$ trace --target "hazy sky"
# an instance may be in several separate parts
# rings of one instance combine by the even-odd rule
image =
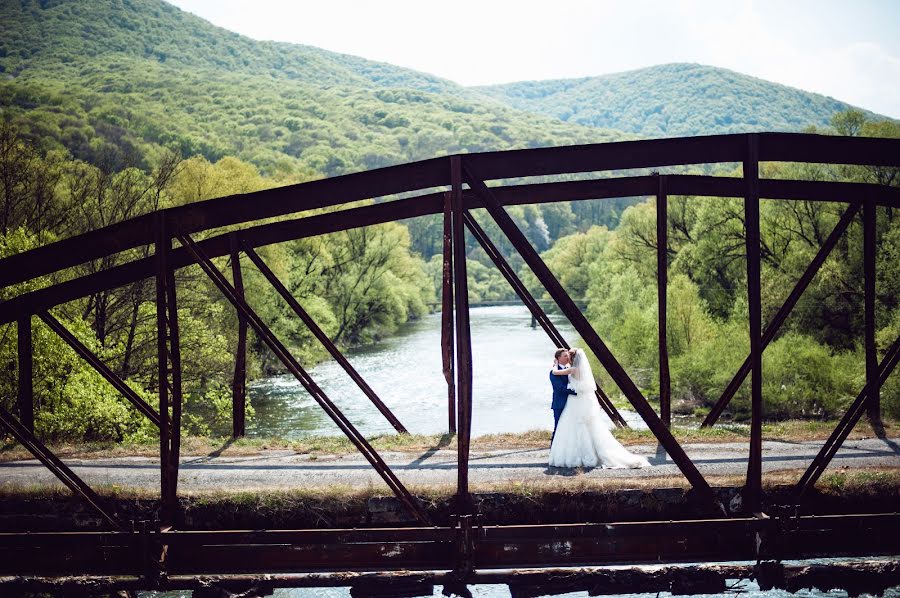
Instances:
[[[220,26],[256,39],[301,43],[423,71],[467,85],[599,75],[670,62],[692,62],[718,66],[832,97],[900,119],[900,0],[741,0],[637,0],[617,1],[561,0],[477,1],[391,0],[369,1],[332,0],[309,2],[278,0],[168,0]]]

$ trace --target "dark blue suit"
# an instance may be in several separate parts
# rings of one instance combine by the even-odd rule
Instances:
[[[551,407],[554,415],[554,436],[560,416],[566,404],[569,395],[576,395],[575,391],[568,388],[568,376],[553,375],[552,370],[549,375],[553,391]],[[561,366],[557,365],[556,369],[565,369]]]

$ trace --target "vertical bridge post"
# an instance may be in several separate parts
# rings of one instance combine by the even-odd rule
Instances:
[[[457,156],[450,156],[453,264],[456,335],[457,396],[458,452],[458,473],[457,506],[460,513],[472,511],[472,507],[468,484],[468,465],[471,430],[472,400],[472,363],[467,278],[461,158]]]
[[[442,279],[441,332],[441,340],[443,373],[448,387],[448,433],[453,434],[457,433],[456,402],[456,393],[454,359],[453,306],[453,241],[452,218],[452,192],[444,193],[443,220],[443,256]]]
[[[245,436],[246,404],[246,349],[248,325],[245,317],[241,311],[237,309],[238,327],[238,334],[235,358],[235,364],[232,382],[232,415],[233,439]],[[240,254],[237,237],[234,233],[229,236],[232,276],[236,295],[242,299],[244,298],[244,290],[240,260]]]
[[[160,211],[156,221],[157,235],[155,243],[158,372],[159,395],[161,490],[161,524],[163,528],[173,526],[177,503],[177,484],[180,448],[180,426],[182,401],[180,348],[174,270],[169,260],[171,249],[171,237],[167,229],[166,212]]]
[[[876,242],[877,228],[876,213],[877,207],[870,197],[863,202],[864,286],[865,340],[865,363],[866,383],[868,391],[867,408],[867,416],[870,423],[879,434],[883,436],[883,426],[881,421],[880,404],[880,385],[875,338],[876,316]]]
[[[21,425],[34,435],[34,406],[33,383],[33,353],[32,330],[32,319],[29,315],[18,319],[17,324],[18,381],[18,388],[17,403]]]
[[[665,175],[658,175],[658,186],[656,206],[658,302],[659,391],[660,411],[660,417],[663,423],[667,428],[671,428],[671,401],[670,376],[667,343],[667,249],[668,245],[667,206],[667,181]]]
[[[762,390],[761,303],[760,280],[760,243],[758,137],[754,134],[748,134],[747,154],[743,166],[743,175],[746,187],[746,193],[744,202],[745,220],[745,242],[747,258],[747,274],[751,376],[751,428],[749,458],[745,491],[745,501],[749,510],[759,511],[761,499]]]

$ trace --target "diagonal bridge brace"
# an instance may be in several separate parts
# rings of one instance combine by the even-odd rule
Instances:
[[[249,244],[241,247],[263,275],[313,334],[351,378],[374,405],[399,433],[408,433],[408,431],[349,362],[301,305]]]
[[[472,172],[470,166],[463,162],[463,170],[467,183],[481,199],[485,207],[496,222],[591,350],[597,357],[619,387],[699,495],[714,504],[718,502],[708,483],[661,420],[622,367],[526,238],[484,182]],[[721,511],[726,512],[720,502]]]
[[[570,346],[510,266],[506,260],[469,211],[464,210],[464,223],[522,301],[530,311],[535,320],[542,328],[555,346],[569,349]],[[627,423],[598,384],[595,393],[599,404],[617,427],[624,428],[629,427]]]
[[[424,525],[430,525],[430,521],[424,510],[364,437],[334,404],[275,335],[246,302],[236,295],[234,288],[212,263],[189,235],[177,235],[178,240],[224,295],[247,320],[258,336],[272,351],[341,430],[374,468],[412,516]]]
[[[39,318],[115,388],[139,411],[154,423],[155,427],[160,428],[160,419],[159,414],[116,374],[95,354],[82,343],[58,320],[48,311],[37,313]]]
[[[783,323],[796,305],[802,295],[860,209],[860,203],[853,203],[847,208],[830,234],[791,291],[784,303],[765,330],[760,340],[760,351],[763,351],[774,338]],[[703,428],[713,426],[717,421],[736,393],[751,370],[751,357],[748,355],[733,378],[701,424]]]
[[[867,383],[862,389],[819,452],[795,486],[796,495],[802,498],[814,486],[859,420],[866,411],[869,397],[869,387]],[[900,337],[898,337],[887,351],[878,369],[879,383],[884,384],[900,360]]]
[[[21,424],[4,408],[0,406],[0,426],[5,427],[19,443],[29,451],[63,483],[68,488],[87,503],[116,531],[124,531],[123,525],[115,515],[108,512],[104,505],[103,500],[80,478],[26,428]]]

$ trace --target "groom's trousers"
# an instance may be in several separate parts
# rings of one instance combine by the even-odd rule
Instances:
[[[556,429],[558,425],[559,420],[564,407],[558,408],[552,408],[554,416],[554,428],[553,433],[551,437],[551,444],[555,435]]]

